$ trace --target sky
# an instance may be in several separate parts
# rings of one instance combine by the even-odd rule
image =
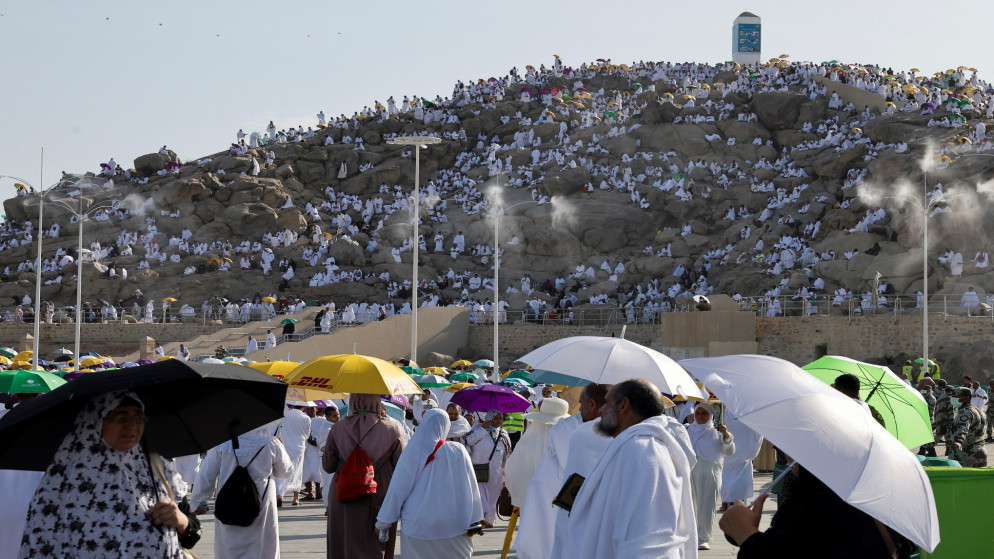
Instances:
[[[56,183],[62,170],[72,173],[95,171],[110,158],[129,168],[135,158],[166,145],[186,162],[227,149],[239,129],[261,131],[271,119],[278,128],[315,125],[318,110],[330,115],[349,114],[394,95],[450,96],[454,82],[505,75],[510,68],[551,63],[557,53],[568,67],[606,57],[619,64],[640,61],[694,61],[714,63],[731,59],[731,25],[740,12],[749,11],[762,18],[763,60],[786,53],[794,60],[876,63],[899,70],[917,67],[929,74],[961,65],[979,68],[981,79],[994,79],[994,49],[986,48],[987,25],[994,17],[994,2],[966,2],[952,11],[935,2],[821,1],[677,2],[668,0],[558,1],[539,0],[490,2],[447,0],[348,2],[341,0],[221,0],[121,1],[0,0],[0,47],[4,53],[0,94],[0,175],[18,176],[38,188]],[[0,178],[0,199],[14,196],[13,180]]]

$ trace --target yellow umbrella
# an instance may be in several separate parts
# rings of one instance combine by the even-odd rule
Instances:
[[[912,68],[911,70],[910,68],[910,72],[914,73],[922,71],[920,69],[916,68]]]
[[[453,368],[467,366],[471,366],[474,364],[473,363],[467,360],[459,360],[455,362],[454,362],[449,366]]]
[[[450,373],[446,369],[438,366],[432,366],[434,367],[429,367],[422,369],[422,375],[447,375]]]
[[[559,55],[557,54],[553,54],[554,58],[562,60],[561,59],[563,58]]]
[[[103,359],[96,357],[90,356],[85,358],[80,361],[80,365],[84,367],[90,367],[97,364],[101,364],[105,361]]]
[[[167,297],[161,300],[164,302],[177,302],[177,299],[172,297]]]
[[[286,380],[292,387],[321,389],[327,391],[373,394],[421,394],[422,390],[403,370],[388,361],[374,357],[355,354],[343,354],[314,358],[302,364],[290,374]]]
[[[702,88],[710,91],[711,90],[711,86],[705,83],[702,83],[701,86]]]
[[[668,92],[667,92],[663,94],[663,98],[664,97],[672,99],[674,97],[672,93]]]
[[[261,299],[263,302],[268,303],[277,303],[276,299],[270,296],[266,296]]]
[[[155,361],[159,361],[172,360],[177,358],[174,356],[164,356],[159,358]]]
[[[679,395],[675,395],[672,401],[676,402],[695,401],[701,401],[701,399],[697,397],[686,397]],[[703,393],[704,386],[703,382],[696,382],[698,388],[702,389]],[[718,401],[715,398],[714,401]]]
[[[784,59],[784,58],[788,58],[791,56],[788,54],[783,54],[779,55],[779,58]]]
[[[27,361],[20,360],[16,360],[8,367],[11,369],[30,369],[32,366],[31,362]]]
[[[13,362],[11,359],[4,356],[0,356],[0,365],[4,365],[4,366],[12,364]]]
[[[952,163],[952,159],[949,156],[943,155],[937,159],[941,162],[947,163]]]
[[[286,400],[305,401],[341,399],[346,399],[349,395],[345,393],[323,391],[322,390],[297,388],[288,388],[286,395]]]
[[[892,102],[886,102],[885,105],[886,106],[896,109],[896,105]]]
[[[978,69],[972,67],[967,70],[975,73],[979,71]]]
[[[969,69],[965,66],[960,66],[956,69],[961,71],[963,70],[967,70]]]
[[[24,361],[26,362],[31,360],[33,356],[33,350],[25,350],[20,352],[14,357],[14,361]]]
[[[957,138],[957,141],[961,144],[967,143],[968,144],[972,145],[972,140],[966,137],[961,136]]]
[[[301,363],[291,361],[272,361],[268,362],[251,363],[245,366],[261,371],[275,378],[285,381],[288,375],[293,372]]]
[[[462,389],[473,385],[473,383],[462,382],[464,383],[456,383],[449,386],[444,389],[444,391],[451,392],[457,392]]]

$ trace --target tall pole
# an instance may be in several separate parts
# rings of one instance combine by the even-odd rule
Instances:
[[[923,343],[922,372],[920,376],[924,377],[924,372],[929,370],[928,321],[928,260],[927,256],[928,238],[928,227],[929,209],[927,183],[927,171],[923,171],[924,180],[923,215],[923,294],[924,298],[922,311],[923,315],[923,320],[922,333]]]
[[[74,357],[74,370],[80,371],[80,360],[81,316],[82,312],[81,305],[81,290],[83,270],[82,265],[83,235],[83,221],[85,217],[83,210],[83,196],[81,193],[80,198],[80,206],[78,218],[79,225],[78,230],[77,273],[76,296],[76,319]]]
[[[36,280],[35,285],[35,314],[33,336],[33,369],[38,371],[38,365],[40,346],[40,328],[41,314],[40,310],[41,296],[42,252],[43,228],[43,216],[44,194],[40,194],[37,239],[37,251],[35,267]]]
[[[412,264],[411,323],[411,360],[417,362],[418,322],[418,274],[419,258],[420,190],[419,186],[420,176],[420,150],[427,145],[441,142],[440,138],[428,136],[402,136],[387,141],[387,144],[413,146],[415,153],[414,202],[413,207],[413,243],[414,241]]]
[[[414,189],[413,220],[413,259],[412,280],[411,353],[411,360],[416,363],[417,359],[418,325],[418,290],[419,242],[419,223],[420,219],[419,212],[420,197],[419,186],[420,155],[421,145],[417,144],[414,145],[416,157]]]
[[[494,217],[494,267],[493,290],[494,298],[492,314],[494,320],[493,337],[493,366],[494,372],[499,376],[499,354],[498,341],[499,337],[498,333],[500,316],[499,294],[498,285],[499,259],[499,230],[500,208],[495,206]],[[498,189],[500,187],[498,174]]]
[[[33,370],[39,370],[38,366],[40,345],[41,297],[42,248],[44,234],[43,229],[43,208],[45,192],[40,189],[38,190],[39,200],[39,207],[38,230],[37,236],[38,242],[35,272],[36,276],[35,295],[35,311],[33,339]],[[44,183],[43,173],[44,165],[44,149],[42,146],[40,161],[40,181],[39,185],[43,187]]]

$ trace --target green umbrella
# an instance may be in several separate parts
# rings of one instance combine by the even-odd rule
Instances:
[[[280,324],[284,324],[293,323],[299,322],[296,319],[292,318],[286,318],[282,320]]]
[[[420,375],[422,369],[415,367],[405,366],[398,367],[409,375]]]
[[[423,375],[414,379],[419,386],[423,388],[446,387],[450,386],[452,383],[440,375]]]
[[[2,347],[0,350],[0,355],[13,359],[16,356],[18,352],[11,348],[7,347]]]
[[[57,375],[41,371],[28,370],[0,371],[0,393],[16,394],[21,393],[46,393],[68,382]]]
[[[845,357],[833,356],[826,356],[801,368],[827,384],[832,384],[838,376],[848,373],[854,374],[860,381],[860,397],[868,404],[878,411],[884,420],[884,427],[907,448],[911,449],[934,441],[927,404],[918,391],[903,381],[886,367],[857,361]]]
[[[450,375],[449,380],[455,383],[460,382],[474,382],[478,378],[475,374],[468,372],[462,372]]]

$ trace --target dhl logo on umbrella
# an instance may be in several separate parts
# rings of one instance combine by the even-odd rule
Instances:
[[[333,385],[329,382],[332,379],[303,376],[298,379],[294,382],[294,386],[304,388],[313,388],[332,389]]]

